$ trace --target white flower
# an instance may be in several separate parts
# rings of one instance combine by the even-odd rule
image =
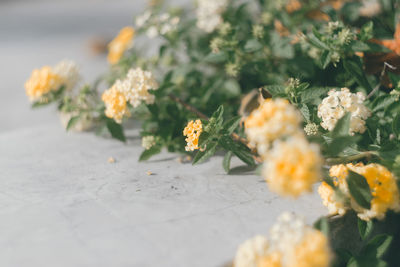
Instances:
[[[269,247],[269,243],[266,237],[260,235],[246,241],[241,245],[239,247],[236,256],[234,260],[234,267],[257,267],[260,258],[265,256],[268,252]]]
[[[126,77],[123,81],[117,81],[115,85],[116,85],[119,91],[123,92],[124,95],[129,103],[135,108],[143,102],[150,104],[154,103],[154,95],[150,94],[149,91],[158,89],[158,84],[154,78],[152,73],[148,71],[144,71],[139,68],[134,69],[130,69]]]
[[[219,24],[221,24],[223,21],[221,14],[226,10],[229,0],[198,0],[198,7],[196,12],[197,16],[197,27],[209,33],[215,30]]]
[[[135,22],[137,27],[139,28],[144,26],[147,23],[151,16],[152,15],[150,11],[146,11],[146,12],[136,18]]]
[[[157,37],[159,34],[158,30],[156,26],[151,26],[151,28],[150,26],[146,32],[147,36],[152,39]]]
[[[67,90],[71,90],[78,82],[80,78],[79,69],[75,62],[74,62],[70,60],[64,60],[60,62],[53,68],[54,73],[60,77],[61,79],[61,83],[65,85],[65,89]]]
[[[340,91],[334,90],[329,91],[328,96],[324,98],[318,108],[318,117],[322,118],[321,126],[325,129],[332,131],[334,128],[338,120],[343,117],[346,112],[351,112],[350,127],[350,134],[354,135],[353,134],[357,132],[362,133],[366,130],[365,121],[371,114],[370,110],[363,104],[365,97],[364,93],[359,92],[355,94],[350,92],[348,88],[342,88]]]
[[[146,149],[147,150],[149,149],[156,144],[155,139],[155,137],[153,136],[146,136],[142,137],[142,147]]]

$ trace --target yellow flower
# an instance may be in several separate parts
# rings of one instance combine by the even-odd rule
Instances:
[[[282,265],[282,256],[280,252],[275,251],[264,257],[258,262],[257,267],[281,267]]]
[[[329,262],[331,257],[331,252],[328,241],[325,235],[319,231],[310,231],[304,236],[302,241],[297,245],[295,246],[293,255],[289,262],[290,263],[285,266],[290,267],[326,267],[330,266]]]
[[[334,189],[325,182],[322,182],[318,189],[318,192],[320,196],[323,201],[323,205],[327,207],[328,209],[329,214],[333,215],[340,214],[338,215],[343,215],[345,214],[347,209],[348,209],[343,202],[338,199],[335,193]]]
[[[251,146],[257,147],[258,152],[263,158],[267,153],[271,142],[277,139],[295,134],[300,131],[300,125],[302,121],[302,117],[295,107],[290,104],[286,99],[266,99],[257,109],[253,111],[245,121],[245,131]]]
[[[61,84],[61,80],[59,76],[53,72],[52,68],[48,66],[45,66],[40,69],[35,69],[32,73],[30,78],[25,84],[26,93],[32,102],[40,99],[40,98],[51,91],[55,91],[58,90]]]
[[[108,61],[112,64],[114,64],[118,62],[122,56],[123,54],[129,47],[132,43],[132,39],[134,38],[135,32],[134,28],[130,27],[124,27],[119,33],[115,39],[111,41],[108,47],[109,47]]]
[[[239,246],[234,262],[234,267],[329,267],[332,254],[327,237],[319,231],[305,224],[304,219],[287,212],[279,216],[276,222],[270,230],[270,235],[268,239],[263,236],[257,236],[245,242]]]
[[[288,138],[285,142],[279,140],[274,143],[272,150],[268,153],[263,170],[263,176],[265,177],[270,189],[282,195],[297,197],[304,192],[311,192],[313,184],[320,180],[321,176],[322,157],[321,156],[317,145],[308,143],[304,136],[299,135]]]
[[[364,165],[361,163],[357,164],[337,165],[331,167],[330,175],[335,178],[335,185],[337,185],[347,197],[351,199],[351,207],[358,213],[358,217],[364,220],[369,220],[373,218],[382,219],[384,218],[387,211],[392,210],[397,212],[400,211],[400,194],[396,183],[396,179],[392,173],[383,166],[375,163]],[[372,196],[371,205],[371,209],[365,209],[358,205],[356,201],[351,198],[347,185],[348,169],[365,177],[370,188]],[[327,194],[320,194],[324,201],[324,205],[330,207],[328,206],[336,205],[340,207],[342,204],[338,204],[334,198],[332,198]]]
[[[116,84],[115,84],[109,89],[104,92],[102,96],[102,99],[106,106],[105,115],[110,118],[113,118],[116,122],[121,123],[124,116],[130,116],[130,113],[127,104],[127,100],[124,94],[119,90],[118,89],[118,80]]]
[[[199,120],[193,121],[193,120],[188,123],[183,132],[183,135],[187,137],[185,140],[187,142],[187,146],[185,147],[186,151],[193,151],[197,149],[199,149],[198,144],[199,138],[202,131],[202,124],[200,120],[198,119]]]

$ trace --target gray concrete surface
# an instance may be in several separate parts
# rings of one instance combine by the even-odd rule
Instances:
[[[145,1],[41,1],[26,1],[0,3],[0,179],[0,266],[9,267],[114,267],[149,266],[194,267],[221,266],[232,259],[238,245],[244,240],[256,234],[265,234],[278,215],[283,211],[294,211],[306,215],[309,223],[326,212],[315,192],[296,201],[281,198],[268,191],[261,177],[241,171],[240,163],[235,160],[236,169],[232,175],[225,175],[221,165],[222,158],[218,156],[201,165],[193,167],[176,161],[177,155],[164,153],[146,163],[137,163],[141,149],[137,129],[129,130],[129,142],[125,145],[116,141],[97,137],[89,133],[75,134],[65,132],[61,127],[53,108],[32,111],[24,94],[23,84],[33,68],[55,63],[64,58],[73,58],[81,65],[84,76],[90,81],[99,73],[108,69],[104,57],[92,57],[86,52],[85,41],[88,37],[98,34],[112,34],[131,22],[132,14],[139,12]],[[108,157],[114,157],[117,162],[112,164],[107,162]]]

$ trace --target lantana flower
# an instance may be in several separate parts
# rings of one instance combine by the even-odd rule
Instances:
[[[332,254],[327,237],[321,232],[305,224],[304,220],[297,216],[286,212],[279,217],[276,224],[270,230],[270,239],[262,236],[258,236],[243,243],[238,249],[234,262],[234,267],[328,267],[332,258]]]
[[[109,63],[114,64],[118,62],[126,50],[132,45],[133,41],[132,41],[135,35],[135,31],[133,27],[124,27],[124,28],[120,30],[119,34],[110,42],[108,46],[109,50],[108,59]]]
[[[318,107],[318,117],[322,118],[321,126],[325,129],[331,131],[333,130],[338,120],[344,116],[347,112],[351,112],[350,127],[350,134],[358,133],[362,133],[366,131],[365,121],[371,114],[370,110],[364,105],[365,95],[359,91],[355,94],[350,92],[349,88],[343,88],[339,91],[334,89],[329,92],[327,97],[323,99],[321,104]]]
[[[221,14],[225,11],[228,5],[229,0],[217,0],[219,1],[211,0],[198,0],[198,7],[196,12],[197,16],[197,27],[203,30],[208,33],[213,32],[223,21]]]
[[[196,121],[190,121],[185,128],[182,135],[186,136],[185,142],[186,140],[187,144],[185,148],[186,151],[193,151],[199,149],[198,142],[199,142],[199,138],[203,130],[202,124],[201,120],[197,119]]]
[[[400,211],[400,197],[399,192],[394,175],[387,169],[381,165],[373,163],[366,165],[360,163],[355,165],[350,163],[346,165],[336,165],[331,167],[330,176],[334,177],[334,184],[340,188],[342,192],[350,201],[349,205],[346,205],[337,198],[335,197],[333,189],[328,184],[324,183],[320,186],[319,192],[325,206],[327,206],[331,214],[344,214],[346,210],[353,208],[358,213],[358,217],[364,220],[369,220],[373,218],[383,219],[388,210],[392,210],[398,212]],[[358,204],[351,196],[347,185],[348,171],[350,170],[357,173],[365,177],[370,188],[372,196],[371,205],[371,209],[366,209],[358,205]],[[329,187],[333,190],[328,190]]]
[[[265,159],[263,170],[263,175],[265,178],[271,191],[277,192],[282,195],[296,197],[305,192],[310,192],[312,189],[312,185],[320,180],[321,176],[321,171],[323,159],[319,152],[319,148],[316,144],[312,144],[307,141],[303,135],[300,134],[287,138],[287,140],[279,140],[275,141],[271,150]]]

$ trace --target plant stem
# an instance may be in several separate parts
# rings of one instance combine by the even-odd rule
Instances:
[[[326,163],[329,165],[333,165],[343,163],[345,163],[358,160],[365,158],[369,158],[373,156],[377,156],[378,155],[376,151],[365,151],[365,152],[358,153],[360,154],[350,156],[338,158],[328,158],[326,159]]]

